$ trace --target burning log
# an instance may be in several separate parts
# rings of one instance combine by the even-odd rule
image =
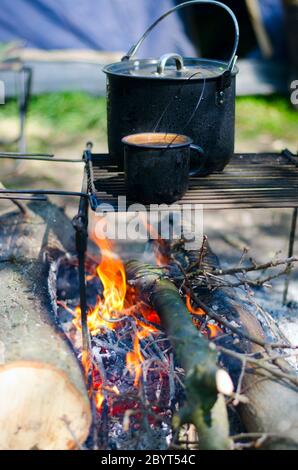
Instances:
[[[0,400],[1,404],[0,419],[0,449],[69,449],[79,447],[88,436],[91,418],[89,401],[81,369],[73,352],[63,333],[57,327],[54,316],[55,312],[54,305],[48,287],[49,265],[47,259],[55,254],[57,250],[72,249],[72,226],[68,219],[57,207],[50,204],[31,205],[27,216],[13,212],[2,216],[0,220],[0,237],[1,241],[0,264]]]
[[[126,269],[128,280],[135,285],[142,294],[143,298],[155,309],[161,319],[161,324],[173,346],[178,361],[185,370],[186,405],[176,420],[176,425],[191,423],[195,425],[199,436],[200,449],[227,449],[231,447],[231,442],[228,437],[229,433],[228,419],[223,396],[218,394],[219,390],[227,394],[232,392],[230,377],[223,370],[219,370],[216,364],[217,355],[211,345],[196,329],[193,325],[189,313],[174,284],[167,279],[162,270],[133,261],[126,264]]]

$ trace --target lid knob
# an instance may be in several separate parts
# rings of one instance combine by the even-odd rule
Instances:
[[[164,74],[166,65],[169,60],[175,60],[177,70],[180,71],[184,69],[184,64],[183,59],[179,54],[173,53],[167,53],[169,54],[162,55],[159,60],[157,67],[157,73],[158,75],[162,75]]]

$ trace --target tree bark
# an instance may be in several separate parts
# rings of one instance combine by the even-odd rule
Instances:
[[[0,409],[0,449],[70,449],[79,447],[87,438],[91,422],[90,406],[81,368],[69,343],[55,322],[55,306],[48,287],[49,258],[59,252],[73,248],[73,229],[71,223],[57,207],[50,204],[42,204],[38,206],[31,206],[36,213],[30,211],[28,219],[18,213],[11,213],[0,218],[0,238],[1,242],[0,263]]]

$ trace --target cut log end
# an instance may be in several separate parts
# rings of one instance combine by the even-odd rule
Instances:
[[[0,401],[1,405],[0,418],[0,450],[27,450],[31,449],[56,450],[65,450],[78,448],[87,438],[91,422],[91,415],[88,401],[69,380],[68,376],[63,372],[50,365],[44,363],[24,361],[19,361],[0,366]]]
[[[1,216],[0,233],[2,262],[0,268],[0,423],[0,449],[12,450],[16,449],[65,450],[81,447],[88,435],[91,422],[90,404],[81,368],[71,346],[55,321],[55,296],[56,288],[54,276],[49,277],[49,264],[53,252],[74,251],[74,233],[71,223],[61,211],[54,205],[33,204],[29,207],[35,212],[26,219],[20,214],[11,213]]]

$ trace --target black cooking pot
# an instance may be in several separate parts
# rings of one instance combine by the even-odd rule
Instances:
[[[108,145],[110,155],[118,166],[123,170],[123,149],[122,138],[130,134],[145,132],[169,132],[187,135],[204,149],[206,156],[206,163],[200,174],[208,174],[214,171],[222,171],[234,152],[235,114],[235,83],[238,70],[235,65],[239,36],[239,29],[236,17],[230,8],[217,1],[194,0],[179,5],[167,12],[153,23],[139,40],[119,62],[107,66],[103,69],[107,76]],[[205,59],[185,58],[173,53],[164,55],[159,59],[132,59],[144,40],[157,24],[174,11],[195,4],[208,4],[225,9],[233,19],[235,30],[235,38],[232,56],[229,62],[225,62]]]

